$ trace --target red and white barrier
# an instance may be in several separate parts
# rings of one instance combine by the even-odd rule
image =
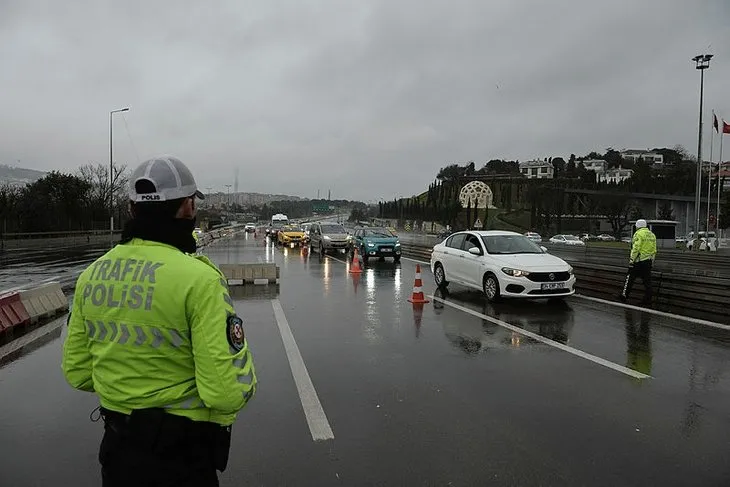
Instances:
[[[63,292],[60,283],[56,282],[50,282],[35,288],[19,291],[20,299],[28,313],[31,323],[35,324],[43,318],[52,317],[67,311],[69,307],[67,298]]]
[[[20,298],[20,294],[17,291],[0,295],[0,334],[18,326],[26,325],[30,323],[30,317]]]

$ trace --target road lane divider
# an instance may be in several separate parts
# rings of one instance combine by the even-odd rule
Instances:
[[[11,333],[15,327],[26,325],[30,323],[30,317],[26,309],[21,300],[19,292],[15,291],[0,296],[0,333]]]
[[[564,351],[597,364],[624,374],[637,379],[647,379],[653,377],[637,371],[580,350],[531,332],[503,321],[449,301],[443,299],[436,296],[428,296],[435,301],[453,308],[482,319],[545,344]]]
[[[240,285],[253,284],[257,285],[278,284],[280,275],[280,268],[274,263],[258,263],[224,264],[218,265],[221,271],[224,275],[229,285]]]
[[[271,301],[275,316],[292,374],[312,437],[315,442],[334,439],[334,435],[313,384],[279,300],[275,299]]]
[[[63,291],[60,282],[48,282],[34,288],[19,291],[20,299],[29,315],[31,324],[35,324],[44,319],[56,316],[67,311],[69,308],[68,300]]]

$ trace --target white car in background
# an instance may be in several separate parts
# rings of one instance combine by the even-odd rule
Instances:
[[[535,232],[526,232],[524,235],[531,240],[537,243],[541,243],[542,239],[541,235]]]
[[[550,243],[577,246],[585,246],[585,242],[580,239],[576,236],[570,235],[555,235],[549,239]]]
[[[451,282],[483,291],[490,302],[503,297],[526,298],[555,298],[560,299],[575,293],[575,278],[572,267],[562,259],[547,253],[545,249],[520,233],[501,231],[470,231],[455,233],[441,243],[434,246],[430,263],[438,288],[446,288]]]

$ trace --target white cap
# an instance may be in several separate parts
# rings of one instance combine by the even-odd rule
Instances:
[[[647,226],[647,221],[644,219],[638,219],[635,224],[636,228],[646,228]]]
[[[130,200],[134,202],[159,202],[195,196],[204,200],[204,195],[198,190],[193,176],[189,169],[175,156],[163,155],[148,160],[140,164],[133,172],[130,178],[129,195]],[[136,189],[137,182],[147,180],[156,188],[154,193],[138,193]]]

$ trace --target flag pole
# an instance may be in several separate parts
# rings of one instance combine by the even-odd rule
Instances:
[[[710,225],[710,220],[711,200],[712,202],[711,193],[712,167],[713,159],[713,130],[711,130],[711,140],[709,161],[710,163],[708,169],[708,199],[707,204],[706,227],[706,234],[709,239]],[[714,123],[715,115],[714,110],[712,110],[713,118]]]
[[[720,228],[719,229],[720,207],[721,179],[721,172],[723,160],[722,157],[723,148],[724,130],[724,119],[723,122],[723,132],[719,134],[720,136],[720,155],[718,165],[718,186],[717,205],[716,222],[717,222],[716,229],[716,238],[719,238]]]

